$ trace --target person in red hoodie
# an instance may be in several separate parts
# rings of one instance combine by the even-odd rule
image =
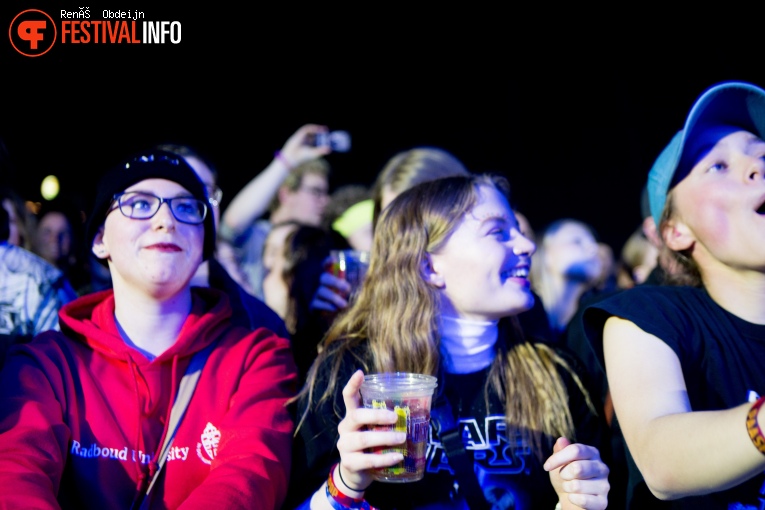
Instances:
[[[216,289],[191,287],[190,281],[200,263],[211,256],[216,236],[204,186],[184,160],[170,152],[154,151],[127,159],[105,175],[99,185],[87,231],[94,255],[108,264],[114,289],[86,295],[64,306],[60,314],[61,331],[39,334],[32,342],[12,347],[0,377],[0,508],[76,508],[80,509],[177,508],[192,509],[279,508],[286,494],[293,424],[284,405],[296,392],[297,373],[287,340],[264,328],[252,330],[232,325],[228,297]],[[191,399],[174,434],[169,430],[170,412],[178,396],[180,382],[195,353],[210,350]],[[159,453],[167,434],[173,438],[162,463]],[[146,490],[158,470],[159,474],[147,497]]]

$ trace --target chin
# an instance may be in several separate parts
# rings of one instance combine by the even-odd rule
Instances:
[[[518,315],[529,310],[533,307],[534,302],[534,298],[530,296],[529,299],[523,302],[519,302],[510,307],[507,308],[499,314],[498,313],[497,319],[505,317],[510,317]]]
[[[170,295],[174,295],[190,287],[191,280],[193,275],[187,278],[182,279],[177,276],[179,275],[164,275],[162,276],[169,276],[165,278],[163,277],[151,278],[151,280],[148,284],[151,289],[150,292],[154,295],[159,294],[167,296]]]
[[[148,292],[154,299],[163,300],[171,299],[184,293],[185,292],[190,292],[190,284],[183,285],[181,286],[168,283],[160,283],[154,285]]]

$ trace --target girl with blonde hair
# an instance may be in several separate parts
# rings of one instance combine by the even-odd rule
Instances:
[[[399,453],[373,454],[364,452],[368,447],[399,444],[402,440],[397,433],[366,430],[369,425],[394,423],[397,414],[391,411],[366,409],[359,406],[358,392],[365,373],[414,372],[439,376],[439,398],[447,398],[463,431],[467,451],[485,498],[499,508],[569,508],[601,509],[607,507],[608,469],[596,448],[582,443],[600,445],[601,426],[575,368],[577,360],[554,347],[527,342],[514,316],[532,306],[534,300],[527,277],[534,244],[521,234],[507,197],[508,185],[504,178],[479,175],[443,178],[418,185],[402,193],[384,210],[376,227],[370,265],[362,290],[349,309],[336,319],[324,340],[296,404],[297,425],[290,493],[291,503],[317,508],[343,508],[342,503],[330,496],[322,482],[330,478],[342,495],[382,508],[465,508],[465,494],[456,487],[454,473],[433,428],[428,443],[425,479],[409,484],[372,484],[372,468],[394,465],[403,459]]]

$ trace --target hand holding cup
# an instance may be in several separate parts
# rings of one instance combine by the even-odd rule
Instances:
[[[376,454],[367,453],[369,448],[382,447],[391,447],[403,444],[406,440],[406,433],[393,430],[369,430],[369,426],[386,426],[391,427],[399,420],[396,412],[383,409],[362,408],[359,397],[359,391],[364,380],[364,373],[359,369],[349,380],[342,392],[347,414],[338,426],[339,439],[337,445],[341,459],[339,468],[344,482],[352,489],[365,490],[374,480],[373,469],[392,466],[403,461],[404,456],[399,452]]]
[[[361,286],[366,275],[369,263],[369,253],[364,251],[352,250],[331,250],[326,271],[338,278],[346,281],[350,287],[350,295],[355,294]]]

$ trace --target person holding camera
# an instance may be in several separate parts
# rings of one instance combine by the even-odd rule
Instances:
[[[263,300],[263,279],[265,275],[262,256],[266,237],[274,224],[293,221],[308,225],[319,226],[322,220],[322,215],[329,201],[329,178],[330,166],[322,156],[332,153],[332,146],[328,144],[315,145],[315,139],[328,133],[327,127],[315,124],[306,124],[291,135],[269,165],[241,189],[228,205],[221,218],[219,243],[231,249],[223,249],[222,253],[230,253],[231,257],[221,257],[221,263],[233,274],[243,272],[247,279],[248,292]]]

